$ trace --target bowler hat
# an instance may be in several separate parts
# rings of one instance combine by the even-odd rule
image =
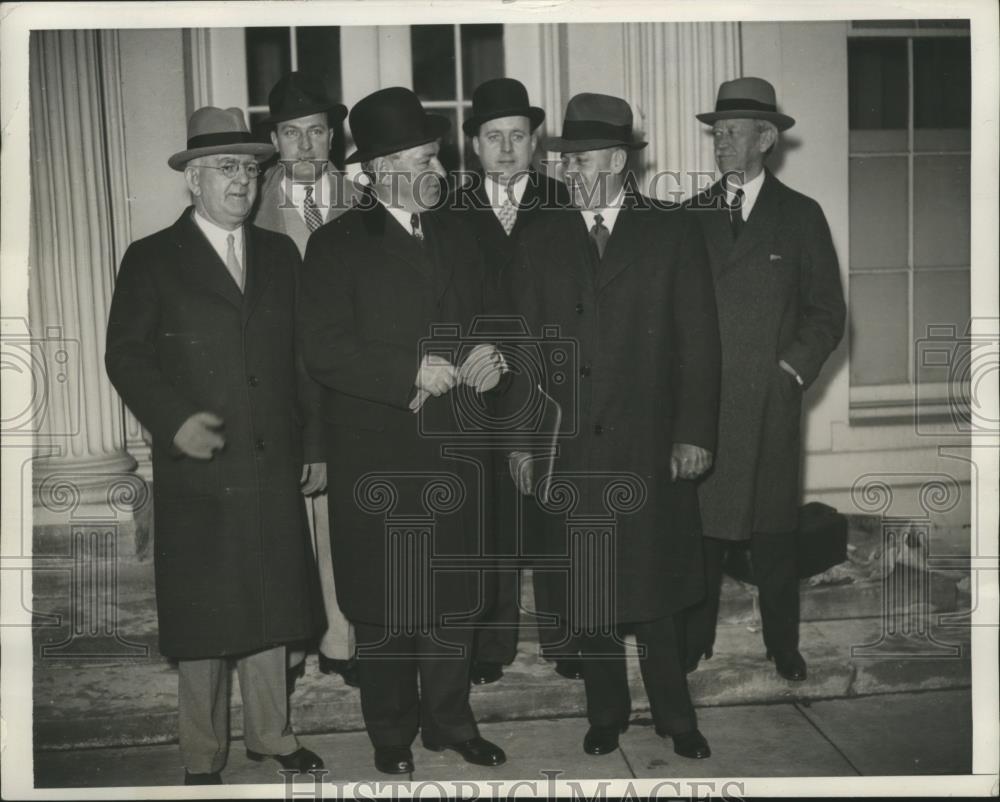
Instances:
[[[759,119],[771,122],[782,132],[794,125],[795,120],[789,116],[777,112],[775,89],[767,80],[754,77],[744,77],[722,83],[719,88],[714,112],[696,114],[697,119],[707,124],[712,124],[717,120],[738,118],[747,119]]]
[[[463,122],[463,131],[470,137],[476,136],[482,123],[502,117],[523,116],[529,119],[532,132],[539,126],[546,116],[544,110],[530,105],[526,88],[521,82],[510,78],[497,78],[482,83],[474,91],[472,101],[472,115]]]
[[[345,163],[356,163],[405,150],[437,139],[450,129],[450,121],[446,117],[426,113],[415,93],[403,87],[389,87],[375,92],[358,101],[350,111],[349,124],[356,147],[356,151],[345,159]]]
[[[552,137],[545,143],[548,150],[567,153],[616,147],[624,147],[637,150],[646,146],[646,141],[633,141],[633,117],[631,108],[625,100],[613,96],[593,93],[580,93],[571,98],[566,109],[561,137]]]
[[[264,161],[274,155],[275,149],[271,144],[255,141],[248,129],[242,110],[235,107],[223,109],[212,106],[207,106],[196,110],[189,119],[187,130],[187,148],[169,157],[168,164],[174,170],[183,171],[188,161],[200,156],[216,154],[251,154],[259,161]]]
[[[333,101],[328,98],[320,81],[313,76],[303,72],[293,71],[283,76],[270,91],[268,99],[269,107],[269,116],[262,121],[271,124],[325,112],[330,116],[331,122],[341,122],[347,115],[347,108],[342,104]]]

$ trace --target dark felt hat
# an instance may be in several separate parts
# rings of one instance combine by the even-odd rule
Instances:
[[[646,141],[633,141],[633,117],[630,105],[623,99],[608,95],[592,93],[580,93],[570,99],[566,109],[561,137],[550,137],[545,145],[548,150],[567,153],[616,147],[624,147],[637,150],[646,146]]]
[[[795,119],[777,111],[775,88],[766,80],[754,77],[745,77],[722,83],[718,91],[715,111],[695,115],[697,119],[710,125],[718,120],[727,119],[762,119],[773,123],[781,132],[794,125]]]
[[[438,139],[451,127],[448,118],[426,112],[416,94],[405,87],[390,87],[375,92],[358,101],[350,111],[349,124],[356,147],[356,151],[346,158],[345,163],[356,163],[405,150]]]
[[[326,112],[331,123],[340,123],[347,115],[347,107],[329,99],[321,82],[313,76],[303,72],[293,71],[283,76],[275,85],[269,93],[269,116],[262,122],[272,124]]]
[[[482,123],[503,117],[522,116],[529,118],[531,130],[535,130],[546,117],[543,109],[530,105],[527,90],[521,82],[510,78],[499,78],[484,82],[475,89],[472,100],[472,115],[463,122],[463,131],[470,137],[476,136]]]

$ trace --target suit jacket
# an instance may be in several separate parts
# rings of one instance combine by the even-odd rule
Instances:
[[[130,409],[153,436],[156,593],[161,653],[184,660],[245,653],[311,637],[324,622],[299,481],[304,461],[321,461],[318,388],[306,377],[297,349],[295,322],[299,257],[290,238],[245,225],[245,293],[241,293],[213,248],[192,219],[193,209],[189,207],[172,226],[130,245],[121,263],[110,312],[105,360],[110,379]],[[174,435],[189,415],[207,410],[224,419],[226,447],[208,461],[181,456],[172,445]]]
[[[690,214],[678,207],[657,209],[641,196],[627,196],[600,261],[579,210],[554,212],[525,232],[510,291],[517,310],[526,317],[539,341],[540,373],[547,377],[547,392],[562,405],[563,421],[547,518],[548,553],[570,554],[588,539],[606,537],[613,546],[595,552],[604,579],[583,591],[583,606],[620,622],[653,620],[697,601],[703,593],[700,534],[696,493],[692,481],[670,482],[670,459],[673,443],[682,442],[714,450],[718,385],[718,336],[714,296],[703,243]],[[571,568],[582,582],[587,574],[579,556]]]
[[[689,202],[706,242],[716,291],[722,348],[722,380],[718,449],[713,470],[699,489],[706,536],[726,539],[747,539],[752,532],[785,532],[795,530],[800,497],[799,478],[801,398],[843,335],[846,312],[836,253],[824,215],[817,202],[785,186],[768,171],[756,203],[737,241],[732,240],[727,210],[718,205],[725,195],[719,183]],[[778,366],[783,358],[803,378],[804,388]]]

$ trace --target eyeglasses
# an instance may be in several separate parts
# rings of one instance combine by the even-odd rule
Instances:
[[[206,165],[198,165],[205,168],[220,170],[227,179],[235,179],[239,174],[241,166],[245,170],[247,177],[252,180],[257,178],[260,174],[260,166],[255,162],[242,163],[238,162],[228,162],[220,166]]]

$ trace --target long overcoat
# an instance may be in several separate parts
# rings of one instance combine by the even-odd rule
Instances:
[[[319,446],[319,388],[308,379],[296,354],[295,317],[299,256],[290,238],[248,225],[244,226],[246,287],[242,295],[215,250],[194,223],[189,207],[172,226],[131,244],[122,260],[110,312],[105,360],[108,374],[126,404],[153,436],[153,480],[155,519],[155,577],[161,653],[182,660],[242,654],[311,637],[323,623],[316,570],[307,532],[303,498],[299,486],[303,462],[323,461]],[[174,435],[188,417],[199,411],[211,411],[224,420],[225,448],[206,461],[183,456],[173,445]]]
[[[737,240],[733,240],[727,210],[719,205],[725,194],[718,183],[690,203],[704,234],[715,284],[722,349],[722,371],[718,451],[712,471],[699,489],[705,536],[730,540],[748,539],[752,532],[787,532],[795,529],[800,498],[799,476],[802,393],[813,381],[843,335],[846,314],[837,257],[823,211],[814,200],[785,186],[768,171],[756,202]],[[802,386],[778,365],[784,359],[803,379]]]
[[[469,332],[475,316],[484,313],[486,299],[485,270],[475,242],[463,224],[444,211],[421,214],[426,240],[422,245],[369,195],[365,202],[318,229],[309,240],[304,265],[303,282],[306,366],[322,387],[329,484],[333,563],[338,602],[348,619],[395,629],[427,625],[450,613],[476,617],[488,603],[476,557],[489,550],[482,499],[489,479],[488,455],[474,450],[448,457],[447,446],[462,447],[462,431],[456,409],[462,388],[428,399],[418,415],[409,409],[425,339],[440,343],[434,350],[456,364],[455,343]]]
[[[686,443],[715,450],[719,351],[715,304],[703,242],[689,215],[677,206],[664,211],[636,193],[628,195],[600,260],[579,210],[556,211],[525,232],[519,257],[512,270],[509,291],[516,309],[528,319],[534,336],[545,337],[544,327],[551,327],[542,351],[548,392],[561,406],[563,415],[546,518],[547,554],[570,556],[565,597],[571,608],[552,611],[565,616],[589,609],[587,621],[597,625],[653,620],[697,601],[703,593],[700,528],[695,487],[691,481],[670,482],[670,458],[673,443]],[[592,546],[573,554],[589,538]]]

